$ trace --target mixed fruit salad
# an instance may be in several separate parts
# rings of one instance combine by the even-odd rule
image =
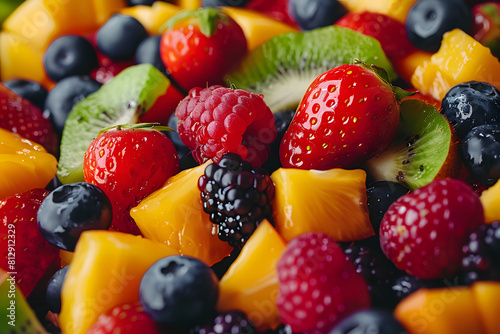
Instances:
[[[0,333],[116,333],[221,334],[462,333],[499,333],[500,325],[500,147],[500,3],[467,0],[174,0],[16,0],[0,6],[0,171]]]

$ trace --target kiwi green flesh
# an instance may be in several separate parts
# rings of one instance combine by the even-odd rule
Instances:
[[[347,28],[336,26],[330,26],[303,32],[293,32],[275,36],[259,47],[248,53],[238,67],[226,76],[226,82],[234,87],[263,95],[266,102],[272,111],[276,112],[286,109],[293,109],[298,106],[302,97],[314,79],[331,68],[344,64],[352,63],[355,59],[384,68],[392,81],[397,77],[392,66],[377,40]]]
[[[396,181],[413,190],[428,184],[434,179],[445,162],[448,154],[452,137],[452,133],[448,122],[435,107],[417,100],[406,100],[401,103],[400,110],[400,123],[396,137],[389,147],[380,155],[366,162],[367,172],[376,180]]]
[[[97,137],[99,130],[121,124],[134,123],[151,107],[159,96],[164,94],[170,83],[165,75],[149,64],[133,65],[121,72],[97,91],[75,104],[68,117],[63,130],[60,149],[60,155],[57,176],[63,184],[83,181],[83,165],[84,155],[92,140]]]

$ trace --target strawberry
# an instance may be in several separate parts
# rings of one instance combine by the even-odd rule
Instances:
[[[485,46],[489,47],[493,55],[500,59],[500,3],[489,2],[488,3],[476,4],[472,9],[472,13],[474,20],[472,35],[475,39]]]
[[[122,305],[115,307],[107,313],[100,315],[96,323],[95,323],[87,330],[86,334],[99,334],[128,333],[157,334],[161,333],[160,329],[153,320],[144,310],[140,302],[136,300],[136,302]]]
[[[306,91],[291,123],[282,140],[280,147],[280,159],[283,167],[291,167],[305,169],[318,169],[323,170],[339,167],[351,167],[360,163],[383,152],[395,137],[399,123],[399,100],[403,97],[412,94],[390,85],[387,81],[363,64],[347,64],[331,69],[316,78]]]
[[[0,127],[16,133],[27,139],[34,141],[43,146],[49,153],[56,154],[58,150],[58,141],[52,125],[48,117],[44,116],[42,110],[9,89],[0,83]]]
[[[458,271],[461,261],[461,250],[467,239],[469,234],[484,222],[484,215],[483,208],[478,196],[468,185],[461,181],[453,179],[440,179],[435,181],[408,194],[401,197],[389,207],[382,221],[380,229],[380,244],[385,255],[400,269],[419,278],[427,279],[452,276]]]
[[[44,199],[50,192],[46,190],[37,188],[29,191],[8,197],[0,201],[0,249],[2,252],[2,259],[0,263],[0,267],[8,272],[12,272],[17,284],[21,290],[24,296],[28,296],[49,267],[57,258],[59,253],[59,249],[48,242],[44,239],[39,230],[36,217],[38,209]]]
[[[163,32],[160,44],[160,53],[163,61],[172,78],[187,92],[194,87],[205,87],[218,84],[223,84],[223,76],[241,61],[243,57],[247,52],[246,38],[240,26],[230,17],[213,6],[192,11],[183,11],[174,16],[166,23],[167,29]]]
[[[179,171],[179,160],[176,150],[169,138],[164,134],[151,128],[151,124],[145,123],[141,124],[117,126],[116,128],[106,130],[95,139],[90,144],[84,156],[84,180],[101,188],[111,200],[113,213],[112,227],[120,231],[136,234],[140,234],[138,227],[130,216],[129,211],[148,195],[162,186],[167,179]]]

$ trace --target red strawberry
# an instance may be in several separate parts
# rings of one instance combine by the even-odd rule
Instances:
[[[160,47],[160,53],[163,61],[171,76],[181,87],[187,91],[194,87],[206,87],[212,85],[224,83],[223,76],[241,61],[243,57],[247,52],[246,38],[240,26],[231,18],[213,6],[195,11],[183,11],[171,18],[167,23],[167,28],[162,35]]]
[[[273,114],[260,95],[237,89],[235,90],[219,86],[212,86],[204,89],[198,88],[192,89],[187,97],[183,99],[177,108],[175,114],[179,120],[177,128],[180,137],[184,144],[194,151],[192,153],[195,160],[201,164],[210,159],[217,163],[225,153],[231,152],[239,155],[255,167],[260,167],[268,158],[270,151],[270,144],[276,139],[277,131]]]
[[[105,314],[100,315],[96,323],[95,323],[87,330],[86,334],[98,334],[131,333],[154,334],[158,334],[162,332],[152,319],[143,309],[141,303],[138,301],[134,303],[121,305],[114,308],[112,310]]]
[[[427,279],[443,277],[449,277],[455,274],[459,267],[461,260],[461,250],[469,234],[484,222],[484,215],[482,206],[478,196],[468,185],[461,181],[452,179],[440,179],[401,197],[389,207],[382,221],[380,229],[380,241],[382,249],[388,258],[400,269],[417,277]]]
[[[139,120],[140,123],[159,123],[163,125],[168,125],[169,120],[171,116],[180,102],[185,96],[181,93],[171,84],[167,89],[166,93],[158,97],[154,104],[147,111]]]
[[[34,189],[26,192],[8,197],[0,201],[0,249],[2,253],[0,267],[6,271],[16,273],[12,275],[15,279],[24,296],[28,296],[49,267],[58,256],[59,250],[44,239],[39,231],[36,218],[37,212],[43,200],[50,192],[44,189]]]
[[[362,275],[357,273],[353,263],[347,259],[344,253],[338,244],[326,234],[309,232],[296,237],[289,242],[277,265],[279,284],[279,290],[277,300],[277,305],[281,321],[289,325],[294,333],[304,332],[318,334],[329,333],[332,327],[353,312],[370,306],[370,299],[366,283]]]
[[[112,202],[113,217],[112,226],[117,230],[134,234],[140,234],[138,227],[130,216],[129,211],[148,195],[162,186],[167,179],[179,171],[179,160],[176,150],[169,138],[164,134],[150,128],[151,124],[137,124],[129,126],[119,126],[100,135],[92,141],[84,156],[84,180],[97,186],[103,190]]]
[[[304,96],[289,127],[284,136],[280,146],[280,159],[283,167],[291,167],[305,169],[318,169],[323,170],[339,167],[350,167],[360,163],[383,152],[395,137],[399,123],[399,101],[401,97],[410,94],[390,84],[364,65],[341,65],[326,72],[316,78],[309,87]]]
[[[57,137],[55,133],[48,117],[44,116],[40,109],[27,100],[16,94],[2,84],[0,84],[0,127],[11,131],[20,135],[25,138],[36,142],[41,145],[49,152],[55,155],[58,150],[58,144]]]
[[[493,55],[500,59],[500,4],[493,2],[487,2],[489,3],[477,4],[472,8],[472,12],[474,19],[474,23],[472,33],[473,37],[482,44],[490,48]]]

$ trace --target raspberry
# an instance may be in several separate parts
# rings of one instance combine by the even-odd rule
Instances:
[[[250,163],[243,161],[241,157],[234,153],[226,153],[218,164],[214,163],[207,166],[204,174],[199,178],[198,186],[201,192],[201,196],[204,211],[210,215],[210,219],[214,224],[218,224],[219,238],[229,243],[232,247],[239,248],[243,246],[260,222],[265,218],[272,222],[272,206],[271,202],[274,197],[274,185],[268,173],[260,168],[253,169]]]
[[[366,283],[362,275],[356,272],[353,264],[348,260],[340,247],[332,238],[325,234],[308,232],[291,239],[277,265],[279,284],[277,303],[281,321],[289,325],[294,333],[303,332],[320,334],[329,332],[332,327],[348,315],[356,311],[370,306],[370,299]]]
[[[484,212],[478,196],[462,181],[450,179],[440,179],[401,197],[390,206],[383,219],[380,230],[380,241],[383,252],[399,269],[404,270],[409,274],[424,279],[449,277],[455,274],[459,268],[461,257],[461,249],[469,234],[478,226],[484,222]]]
[[[239,311],[229,311],[220,313],[208,324],[202,327],[197,327],[190,330],[190,334],[213,334],[224,333],[247,334],[257,333],[257,332],[254,326],[247,318],[245,314]]]
[[[217,162],[221,159],[222,155],[228,152],[236,153],[256,167],[260,167],[268,158],[270,151],[270,144],[276,139],[277,131],[273,114],[260,95],[237,89],[232,89],[219,86],[213,86],[206,88],[194,88],[190,90],[189,95],[182,100],[175,111],[175,115],[179,120],[177,129],[180,137],[184,144],[190,148],[196,161],[201,164],[210,159]]]

